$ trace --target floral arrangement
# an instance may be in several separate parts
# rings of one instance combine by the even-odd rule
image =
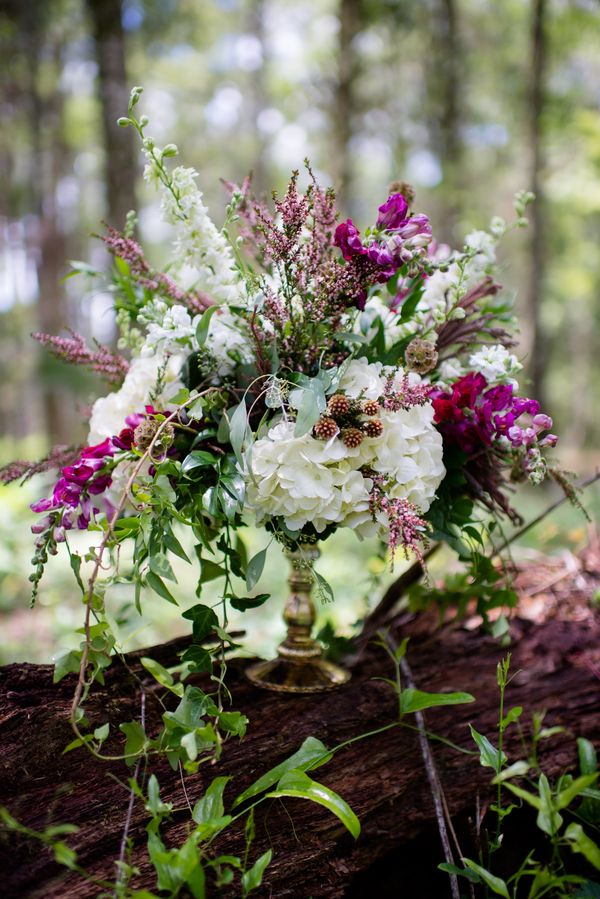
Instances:
[[[113,388],[92,406],[87,446],[76,449],[55,448],[42,464],[15,463],[3,472],[5,480],[52,467],[60,472],[51,494],[34,503],[36,544],[34,591],[48,558],[73,529],[102,531],[103,542],[90,556],[97,563],[89,596],[94,595],[104,552],[129,539],[135,542],[133,569],[118,575],[172,600],[166,581],[175,578],[167,555],[187,556],[172,529],[176,521],[193,530],[202,579],[224,577],[224,597],[239,609],[258,604],[255,598],[236,595],[231,576],[245,576],[249,589],[258,582],[265,554],[246,560],[236,530],[252,520],[291,550],[326,538],[339,528],[352,528],[359,538],[377,535],[388,544],[392,560],[397,549],[421,559],[428,540],[443,540],[464,549],[464,528],[482,520],[476,509],[518,520],[509,498],[512,485],[526,479],[537,485],[549,474],[563,478],[545,459],[557,439],[536,401],[518,395],[519,362],[513,352],[516,322],[496,274],[496,244],[510,228],[522,226],[531,194],[518,195],[514,226],[494,218],[489,230],[469,233],[460,252],[435,242],[428,216],[413,211],[414,195],[408,184],[393,185],[372,226],[361,233],[351,219],[340,223],[333,192],[320,187],[306,163],[307,188],[300,191],[297,171],[273,208],[252,195],[250,183],[225,185],[230,196],[222,229],[211,220],[194,169],[170,165],[176,146],[158,147],[134,113],[141,91],[135,88],[124,125],[137,129],[146,159],[145,178],[160,193],[162,216],[174,231],[173,259],[166,272],[153,269],[134,235],[136,221],[131,216],[123,233],[109,227],[102,239],[114,260],[111,287],[120,334],[118,355],[101,346],[90,347],[78,334],[33,336],[68,363],[87,365],[105,376]],[[215,563],[215,545],[223,560]]]

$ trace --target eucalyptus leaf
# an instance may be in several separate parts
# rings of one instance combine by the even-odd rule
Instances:
[[[253,556],[247,564],[246,573],[246,585],[248,590],[252,590],[259,580],[262,574],[266,560],[268,547],[266,547]]]

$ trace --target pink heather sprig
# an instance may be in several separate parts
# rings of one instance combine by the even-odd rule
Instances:
[[[394,387],[394,375],[391,375],[387,378],[384,390],[380,403],[385,410],[392,411],[406,410],[414,406],[419,406],[423,405],[427,402],[430,389],[430,385],[419,383],[410,385],[409,374],[404,374],[400,390]]]
[[[85,366],[100,374],[111,384],[120,384],[128,371],[129,365],[126,359],[118,354],[113,353],[110,349],[97,343],[93,349],[89,347],[84,337],[68,328],[70,337],[61,337],[39,332],[33,333],[32,337],[45,347],[56,357],[67,363]]]
[[[209,295],[201,291],[184,291],[165,273],[156,271],[151,268],[145,258],[142,248],[134,239],[123,234],[110,226],[107,226],[107,233],[101,238],[112,255],[122,259],[129,265],[132,276],[145,289],[159,293],[178,305],[183,305],[193,314],[199,314],[215,303]]]
[[[22,460],[16,460],[0,468],[0,483],[7,484],[19,479],[25,482],[35,475],[46,471],[57,470],[74,462],[80,455],[83,447],[76,446],[57,445],[51,449],[47,455],[39,461],[33,462]]]
[[[389,497],[385,490],[385,480],[383,476],[369,472],[369,476],[373,481],[373,487],[370,496],[370,512],[375,520],[377,513],[382,513],[388,518],[388,547],[390,554],[392,572],[394,567],[394,556],[398,547],[402,547],[408,559],[408,549],[412,551],[423,567],[425,565],[422,547],[427,547],[427,539],[426,535],[430,528],[428,522],[421,517],[420,511],[416,505],[405,499]]]

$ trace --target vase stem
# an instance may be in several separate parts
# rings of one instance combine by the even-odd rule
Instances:
[[[286,554],[290,562],[291,569],[288,581],[290,589],[283,616],[287,626],[287,636],[278,648],[278,658],[253,665],[247,670],[247,675],[252,682],[261,687],[272,690],[288,692],[316,692],[333,688],[347,682],[351,674],[342,668],[324,659],[321,644],[311,635],[316,617],[315,608],[311,593],[314,580],[313,565],[321,553],[315,545],[304,544]]]

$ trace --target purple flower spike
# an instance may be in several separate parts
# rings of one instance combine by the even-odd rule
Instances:
[[[348,261],[355,255],[365,255],[367,251],[363,244],[358,230],[350,218],[347,221],[338,225],[335,231],[334,244],[341,249],[343,257]]]
[[[396,229],[406,220],[408,209],[408,204],[405,198],[402,194],[397,193],[389,196],[387,200],[379,207],[379,213],[377,221],[377,227],[387,230],[392,230]]]

